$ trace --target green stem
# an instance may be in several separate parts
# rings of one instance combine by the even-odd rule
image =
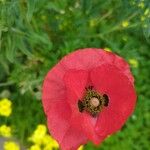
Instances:
[[[11,82],[1,83],[0,82],[0,87],[9,86],[15,83],[12,81]]]

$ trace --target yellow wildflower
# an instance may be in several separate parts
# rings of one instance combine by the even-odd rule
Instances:
[[[103,49],[106,51],[110,52],[113,51],[109,48],[107,47]]]
[[[40,144],[38,145],[42,144],[43,138],[46,134],[47,130],[46,126],[42,124],[38,125],[36,129],[32,135],[33,136],[29,137],[29,140],[36,144]]]
[[[5,125],[1,125],[3,126],[0,126],[0,135],[4,137],[11,137],[11,127]]]
[[[45,145],[51,142],[52,141],[53,141],[52,137],[50,135],[46,134],[43,138],[43,142],[41,142]]]
[[[129,64],[133,67],[137,68],[138,66],[138,61],[135,59],[129,59]]]
[[[1,100],[0,101],[0,115],[3,116],[7,117],[11,115],[10,114],[12,113],[12,110],[11,105],[12,105],[11,101],[6,98],[5,98]]]
[[[18,144],[12,141],[8,141],[6,142],[5,142],[3,147],[4,149],[5,150],[20,150],[20,148]]]
[[[83,150],[83,148],[85,147],[81,146],[77,149],[79,150]]]
[[[126,28],[127,27],[129,26],[129,21],[123,21],[122,23],[122,27]]]
[[[54,143],[50,143],[46,145],[43,149],[44,150],[51,150],[55,148],[56,149],[60,148],[59,147],[58,143],[57,145],[52,144]]]
[[[32,145],[29,150],[41,150],[41,147],[40,146],[35,144],[36,145]]]
[[[52,150],[52,148],[53,148],[51,144],[46,145],[43,149],[44,150]]]
[[[55,149],[53,148],[58,149],[59,147],[59,146],[56,140],[55,140],[49,135],[47,133],[43,139],[43,145],[45,146],[44,149],[45,150],[46,150]]]

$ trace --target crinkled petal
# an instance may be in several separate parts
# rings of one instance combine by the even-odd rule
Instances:
[[[85,89],[88,79],[88,72],[83,70],[70,70],[65,74],[64,79],[64,80],[67,90],[74,92],[74,94],[78,97],[76,98],[79,98],[74,101],[76,102],[83,97],[84,91],[85,93]],[[70,99],[67,99],[72,102],[73,100],[74,102],[73,98],[72,100],[70,96]]]
[[[71,110],[68,104],[65,100],[61,101],[58,101],[51,106],[48,113],[47,112],[48,122],[48,127],[51,134],[58,142],[63,150],[75,150],[81,145],[86,143],[88,139],[83,131],[81,124],[81,118],[73,115]]]
[[[83,118],[82,123],[84,131],[89,140],[95,143],[96,144],[98,144],[102,141],[103,137],[99,136],[95,131],[96,121],[97,123],[97,117],[95,118],[92,117],[89,113],[85,112],[82,113]]]
[[[79,116],[80,116],[80,114],[78,106],[78,101],[82,98],[85,91],[85,88],[88,81],[88,72],[83,70],[73,71],[75,70],[71,70],[67,72],[64,77],[64,81],[66,86],[66,93],[67,97],[66,100],[70,105],[72,109],[73,113]]]
[[[65,73],[65,70],[61,64],[57,64],[56,66],[49,71],[44,80],[43,86],[42,89],[42,101],[45,113],[46,113],[46,115],[49,110],[50,104],[51,106],[53,102],[62,100],[63,98],[63,101],[66,97],[66,92],[65,85],[63,81],[63,77]]]
[[[56,140],[60,143],[62,141],[65,134],[70,126],[71,114],[71,110],[68,103],[67,103],[64,98],[64,100],[60,101],[57,101],[52,104],[49,108],[49,111],[47,113],[47,119],[48,119],[47,121],[49,130],[52,136],[55,137]]]
[[[84,49],[80,49],[66,56],[62,59],[60,63],[67,69],[65,70],[73,69],[82,70],[90,70],[103,64],[107,63],[114,65],[122,71],[129,79],[133,84],[134,80],[134,79],[130,71],[129,65],[128,64],[124,59],[117,55],[111,52],[108,52],[102,49],[94,48],[86,48]]]
[[[113,110],[106,110],[102,112],[101,113],[98,119],[97,123],[95,127],[95,130],[98,135],[103,136],[112,134],[117,131],[120,130],[120,129],[124,124],[127,118],[128,117],[124,117],[119,111],[119,113]],[[111,115],[111,120],[110,118]]]
[[[88,140],[84,132],[83,133],[83,129],[81,123],[83,123],[79,121],[78,123],[78,119],[80,119],[74,116],[71,119],[71,121],[70,126],[65,134],[61,143],[60,143],[62,150],[77,150],[77,148],[81,145],[85,144]]]
[[[110,64],[115,66],[123,72],[121,73],[124,73],[129,79],[133,84],[134,80],[134,79],[130,71],[130,68],[128,64],[123,58],[119,56],[114,53],[102,50],[99,50],[98,52],[101,57],[101,61],[104,62],[101,64]]]
[[[60,63],[64,66],[65,66],[66,69],[71,70],[69,69],[84,70],[88,70],[92,69],[92,68],[100,65],[101,63],[102,65],[101,59],[101,55],[99,55],[98,50],[102,51],[101,49],[91,48],[86,48],[84,49],[80,49],[72,53],[71,53],[63,58]]]
[[[88,72],[83,70],[73,71],[75,70],[71,70],[67,72],[64,77],[65,84],[67,88],[67,90],[68,102],[69,102],[73,112],[72,116],[76,116],[76,119],[72,119],[72,123],[75,121],[79,125],[76,125],[78,128],[82,126],[83,126],[84,133],[85,133],[89,140],[90,140],[96,143],[100,143],[98,142],[101,141],[101,137],[97,135],[95,131],[95,127],[97,119],[97,118],[90,117],[92,116],[84,111],[85,112],[81,112],[83,113],[79,112],[78,104],[78,100],[79,100],[83,97],[85,90],[86,85],[88,80]]]
[[[79,128],[82,126],[83,127],[83,131],[88,138],[88,139],[92,141],[96,144],[100,143],[100,142],[104,138],[96,134],[95,130],[95,126],[97,121],[97,118],[93,118],[90,114],[84,111],[83,113],[79,112],[78,104],[78,100],[82,98],[84,94],[86,85],[88,80],[88,72],[83,70],[73,71],[75,70],[71,70],[67,72],[64,77],[65,84],[67,88],[67,90],[68,102],[69,102],[73,112],[72,115],[75,116],[76,119],[72,119],[72,123],[76,124],[76,127]]]
[[[108,107],[107,107],[100,113],[96,126],[96,132],[101,136],[107,135],[117,131],[119,129],[120,129],[125,122],[129,116],[133,111],[135,104],[136,100],[136,96],[134,88],[131,81],[117,68],[114,66],[107,64],[105,64],[101,66],[96,68],[91,71],[91,79],[94,85],[94,86],[99,92],[107,94],[109,98],[109,102]]]

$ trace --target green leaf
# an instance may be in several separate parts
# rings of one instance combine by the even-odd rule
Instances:
[[[16,51],[15,43],[14,39],[8,36],[7,38],[7,42],[8,44],[6,50],[6,56],[8,60],[12,63],[14,62],[15,55]]]
[[[27,3],[27,20],[30,22],[32,18],[35,8],[36,4],[36,0],[28,0]]]

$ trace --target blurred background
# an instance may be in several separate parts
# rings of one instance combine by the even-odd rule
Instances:
[[[102,48],[106,50],[111,51],[121,56],[128,61],[135,79],[136,90],[138,94],[138,98],[136,108],[134,113],[120,131],[106,139],[101,145],[97,147],[90,143],[79,149],[88,150],[150,150],[150,1],[148,0],[0,0],[0,150],[17,150],[21,149],[40,150],[51,150],[58,149],[57,143],[48,134],[46,127],[46,122],[41,103],[41,88],[43,79],[49,69],[53,66],[65,55],[79,48],[91,47]]]

